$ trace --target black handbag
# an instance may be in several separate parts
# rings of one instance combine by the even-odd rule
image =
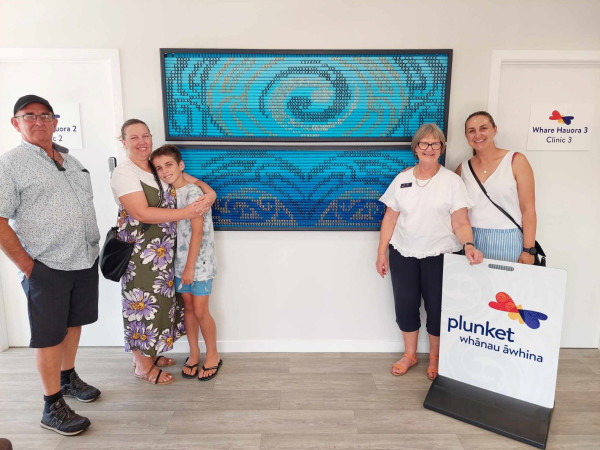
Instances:
[[[510,220],[517,226],[519,230],[523,233],[523,228],[515,221],[511,215],[500,206],[493,201],[489,196],[486,190],[475,173],[470,161],[469,159],[468,164],[469,168],[474,178],[483,192],[493,205],[499,210]],[[534,265],[541,266],[546,266],[546,255],[544,251],[538,241],[536,239],[535,243],[536,253],[534,256]]]
[[[112,227],[108,232],[102,249],[100,253],[99,264],[102,275],[107,279],[118,282],[125,272],[134,249],[135,244],[119,240],[117,235],[118,227]]]
[[[134,249],[134,244],[118,239],[118,227],[112,227],[108,232],[103,246],[100,253],[99,260],[99,264],[102,275],[107,279],[118,282],[126,271],[132,254]],[[159,188],[159,204],[155,207],[161,207],[163,196],[163,190],[162,185],[154,168],[151,163],[152,171]],[[143,224],[142,229],[142,233],[146,232],[150,226],[149,224]]]

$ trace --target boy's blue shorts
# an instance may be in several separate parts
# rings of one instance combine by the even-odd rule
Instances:
[[[181,278],[175,277],[176,292],[181,293],[191,293],[196,296],[203,296],[210,295],[212,291],[212,286],[213,278],[205,281],[195,281],[191,284],[182,284]]]

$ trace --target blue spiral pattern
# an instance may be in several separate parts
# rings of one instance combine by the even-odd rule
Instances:
[[[397,174],[404,169],[413,165],[416,160],[409,147],[382,148],[361,146],[352,148],[320,147],[313,148],[284,146],[272,147],[256,146],[182,146],[181,151],[186,167],[186,171],[208,183],[219,195],[213,207],[213,221],[216,229],[275,230],[379,230],[385,207],[378,200]]]
[[[423,122],[435,122],[442,130],[446,129],[451,59],[451,51],[336,52],[302,53],[235,51],[191,51],[162,50],[165,120],[167,140],[309,140],[313,141],[352,140],[409,140]]]

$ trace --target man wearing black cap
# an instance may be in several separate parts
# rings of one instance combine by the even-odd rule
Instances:
[[[99,236],[94,208],[90,175],[87,169],[63,147],[53,143],[53,135],[58,122],[49,101],[35,95],[27,95],[17,100],[11,122],[23,139],[19,146],[0,156],[0,234],[0,248],[20,270],[23,288],[27,297],[31,336],[30,346],[34,349],[36,366],[42,381],[45,402],[41,426],[64,435],[75,435],[85,430],[91,424],[88,419],[75,413],[64,400],[63,396],[73,397],[80,401],[89,402],[99,397],[100,391],[81,380],[74,368],[82,325],[96,322],[98,314],[98,275],[97,264]]]

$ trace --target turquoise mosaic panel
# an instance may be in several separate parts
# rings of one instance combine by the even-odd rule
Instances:
[[[385,207],[378,199],[399,172],[415,164],[415,158],[409,147],[377,147],[371,146],[345,147],[237,146],[180,146],[187,172],[207,182],[219,195],[213,207],[213,220],[216,229],[257,230],[379,230]]]
[[[409,141],[417,128],[424,122],[434,122],[445,132],[447,126],[452,50],[372,51],[312,51],[193,50],[161,49],[164,114],[167,140],[206,140],[345,141]]]

